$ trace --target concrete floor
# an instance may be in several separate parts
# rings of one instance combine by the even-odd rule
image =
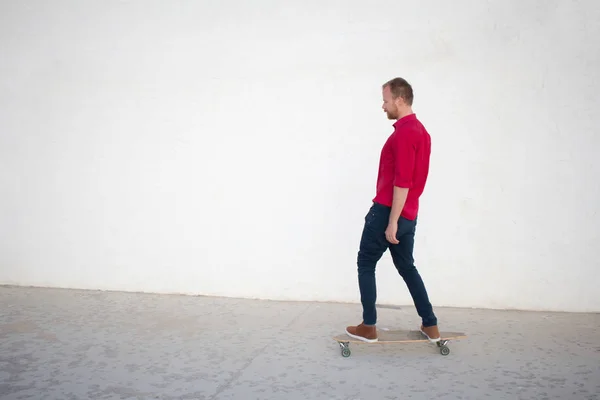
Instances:
[[[598,399],[600,392],[600,314],[576,314],[473,310],[436,308],[442,330],[465,331],[469,339],[450,343],[451,355],[441,356],[436,347],[427,343],[386,345],[351,345],[352,357],[342,358],[338,345],[330,338],[360,318],[359,305],[340,304],[278,302],[202,297],[175,296],[48,289],[0,287],[0,399],[23,399],[374,399]],[[400,309],[380,308],[380,328],[415,328],[420,323],[413,308],[407,306]]]

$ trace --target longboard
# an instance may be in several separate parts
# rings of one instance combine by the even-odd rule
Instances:
[[[340,345],[341,351],[343,357],[349,357],[351,353],[349,346],[350,343],[355,343],[371,345],[379,344],[400,343],[431,342],[420,330],[378,330],[378,341],[374,342],[367,342],[357,339],[351,337],[345,333],[332,337]],[[447,345],[450,340],[459,340],[467,337],[465,333],[459,332],[440,332],[441,339],[435,343],[440,350],[440,353],[444,356],[449,354],[450,350]]]

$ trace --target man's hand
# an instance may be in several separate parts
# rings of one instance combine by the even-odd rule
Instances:
[[[391,223],[390,223],[387,228],[385,232],[386,239],[391,243],[394,244],[398,244],[399,242],[396,237],[398,227],[397,224]]]

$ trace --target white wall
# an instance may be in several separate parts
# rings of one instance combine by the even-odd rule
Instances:
[[[374,194],[379,150],[393,128],[381,110],[381,83],[397,75],[407,78],[416,88],[415,110],[433,137],[432,171],[422,204],[415,257],[435,305],[599,312],[600,168],[593,159],[599,148],[600,5],[594,1],[493,1],[433,2],[380,1],[375,7],[359,1],[301,2],[200,1],[53,2],[0,2],[0,283],[13,284],[307,300],[359,301],[355,257],[364,218]],[[379,302],[410,305],[410,296],[387,254],[378,266]]]

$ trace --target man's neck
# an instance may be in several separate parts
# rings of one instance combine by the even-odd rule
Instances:
[[[411,107],[407,107],[409,108],[399,110],[399,115],[398,119],[400,119],[409,115],[413,114],[413,111]]]

